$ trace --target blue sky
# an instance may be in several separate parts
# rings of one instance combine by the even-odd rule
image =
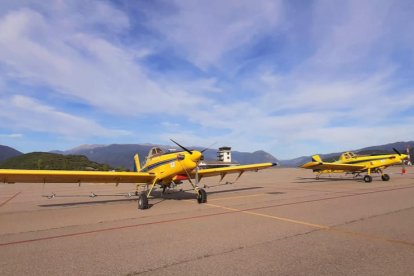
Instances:
[[[327,153],[392,142],[414,140],[414,1],[267,1],[263,0],[195,1],[63,1],[1,1],[0,7],[0,144],[11,146],[24,152],[71,148],[81,144],[150,143],[169,144],[170,137],[186,145],[228,145],[239,151],[266,150],[278,158],[285,159],[316,153]]]

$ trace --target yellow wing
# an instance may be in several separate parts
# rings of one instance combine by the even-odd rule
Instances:
[[[126,172],[114,172],[92,171],[74,171],[52,170],[24,170],[2,169],[0,171],[0,181],[4,183],[12,183],[16,182],[31,183],[79,183],[83,182],[92,183],[150,183],[155,177],[155,175],[150,173]]]
[[[309,162],[301,166],[301,168],[317,170],[333,170],[352,171],[358,171],[366,168],[367,167],[362,165],[342,164],[335,163],[319,162]]]
[[[274,166],[276,166],[276,163],[258,163],[260,164],[243,165],[237,166],[233,166],[221,168],[201,169],[198,172],[199,179],[203,178],[204,177],[208,177],[221,175],[223,178],[225,174],[237,173],[241,174],[247,171],[256,171]],[[195,178],[195,173],[194,170],[191,174],[191,178]]]

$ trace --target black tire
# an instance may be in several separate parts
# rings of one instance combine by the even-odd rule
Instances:
[[[145,210],[143,209],[148,209],[149,206],[148,201],[147,195],[146,195],[144,191],[143,193],[140,194],[138,198],[138,209]]]
[[[383,181],[389,181],[390,180],[390,176],[387,174],[383,174],[381,177]]]
[[[197,200],[199,204],[204,203],[208,202],[207,201],[207,194],[205,190],[203,189],[199,189],[198,191]]]
[[[363,178],[366,183],[368,183],[372,182],[372,177],[369,175],[365,175],[367,176],[363,176],[365,177]]]

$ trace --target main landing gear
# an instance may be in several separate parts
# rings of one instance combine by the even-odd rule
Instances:
[[[149,207],[148,200],[148,196],[147,198],[146,192],[141,192],[138,196],[138,209],[145,210],[143,209],[148,209]]]
[[[208,202],[207,201],[207,194],[205,190],[201,188],[197,190],[196,190],[198,194],[197,197],[197,201],[199,204],[204,203]]]
[[[366,183],[368,183],[372,182],[372,177],[369,175],[365,175],[364,178],[363,178]]]
[[[154,182],[150,187],[149,191],[144,191],[140,192],[136,191],[135,194],[138,198],[138,209],[142,210],[150,208],[149,207],[148,198],[155,184]],[[190,182],[192,185],[197,195],[197,201],[199,204],[208,202],[207,201],[207,194],[205,190],[201,188],[200,188],[190,180]]]
[[[138,209],[145,210],[143,209],[148,209],[149,207],[148,199],[153,189],[157,182],[157,179],[154,179],[154,180],[150,186],[148,191],[146,191],[138,192],[138,188],[139,184],[137,184],[137,190],[135,193],[138,197]],[[148,185],[147,188],[148,190]]]
[[[384,181],[388,181],[390,180],[390,176],[388,174],[384,174],[382,170],[380,169],[378,169],[373,172],[381,173],[381,179]],[[372,177],[370,175],[371,171],[369,170],[368,170],[368,174],[364,176],[363,181],[364,179],[364,182],[368,183],[372,182]]]
[[[390,176],[387,174],[383,174],[381,177],[383,181],[389,181],[390,180]]]

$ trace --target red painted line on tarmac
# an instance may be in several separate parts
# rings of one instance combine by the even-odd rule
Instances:
[[[19,192],[13,195],[13,196],[9,198],[5,201],[0,204],[0,208],[1,207],[10,201],[21,193],[22,192]]]
[[[106,228],[88,231],[65,234],[61,235],[51,236],[40,238],[3,243],[0,244],[0,247],[11,245],[23,244],[28,243],[55,239],[62,238],[79,236],[84,235],[111,231],[125,229],[142,227],[152,225],[162,224],[166,223],[175,222],[205,218],[222,215],[229,214],[238,213],[242,213],[248,211],[258,210],[291,205],[321,201],[348,197],[359,196],[368,194],[372,194],[391,191],[407,189],[414,188],[414,185],[409,187],[402,187],[390,189],[373,191],[355,194],[337,196],[325,198],[295,202],[290,203],[278,204],[267,206],[251,208],[236,210],[230,210],[228,211],[210,214],[194,216],[181,218],[166,220],[144,223],[123,226]]]
[[[190,220],[208,217],[230,213],[235,213],[231,211],[222,212],[218,213],[203,215],[188,217],[174,219],[159,221],[145,223],[129,225],[116,227],[106,228],[88,231],[73,233],[46,237],[33,239],[16,241],[12,242],[4,243],[0,243],[0,247],[10,245],[21,244],[39,241],[49,240],[54,239],[84,235],[96,233],[106,232],[116,230],[141,227],[146,226],[166,223]]]

